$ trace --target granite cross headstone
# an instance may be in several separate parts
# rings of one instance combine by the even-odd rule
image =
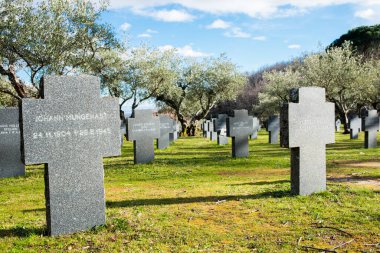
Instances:
[[[354,116],[350,117],[349,121],[350,135],[350,139],[358,139],[358,134],[361,130],[361,119],[356,115],[352,115]]]
[[[160,135],[158,139],[157,140],[157,148],[160,149],[164,149],[168,148],[170,143],[169,138],[169,134],[173,132],[173,121],[169,116],[165,115],[159,115],[160,125]]]
[[[331,143],[335,143],[334,118],[334,104],[325,102],[325,92],[324,88],[314,87],[304,87],[298,89],[298,94],[292,91],[290,98],[293,103],[289,103],[288,118],[289,128],[289,146],[291,149],[291,187],[293,192],[300,195],[308,195],[318,191],[322,191],[326,189],[326,149],[325,145]]]
[[[215,118],[211,118],[208,122],[208,128],[210,132],[210,140],[212,141],[216,141],[217,139],[217,132],[214,131],[214,122]]]
[[[269,117],[267,124],[267,130],[269,133],[269,143],[272,144],[277,144],[278,142],[279,131],[280,127],[279,122],[280,124],[279,116],[275,115],[273,115]]]
[[[134,110],[134,118],[127,118],[127,138],[129,141],[133,141],[134,149],[134,163],[136,164],[152,162],[154,159],[154,140],[159,137],[160,132],[159,127],[160,123],[158,117],[153,116],[153,110]]]
[[[338,131],[336,132],[340,131],[341,125],[341,120],[339,119],[337,119],[335,123],[335,131]]]
[[[19,108],[5,108],[0,110],[0,178],[19,176],[25,175],[25,167],[22,162],[21,155],[20,139],[19,116]]]
[[[377,132],[379,129],[379,117],[377,111],[378,110],[364,110],[362,114],[362,130],[365,131],[365,148],[376,148],[377,146]]]
[[[102,158],[104,157],[120,155],[120,125],[119,104],[117,98],[100,98],[100,82],[96,76],[50,76],[43,79],[43,99],[23,99],[21,107],[22,115],[22,135],[24,146],[24,158],[26,164],[45,164],[45,188],[47,221],[48,233],[52,235],[66,234],[88,229],[105,223],[104,175]]]
[[[210,133],[209,124],[209,120],[205,120],[203,123],[203,130],[204,136],[206,139],[210,139]]]
[[[178,136],[177,126],[177,122],[174,120],[172,120],[172,132],[169,133],[169,141],[171,142],[175,142],[173,141],[177,140]]]
[[[253,120],[253,116],[248,116],[248,110],[234,110],[234,117],[228,117],[226,122],[227,130],[227,136],[232,137],[232,157],[247,157],[249,154],[248,136],[252,133]]]
[[[253,117],[253,129],[252,129],[253,131],[251,135],[250,134],[250,139],[257,139],[258,135],[258,132],[260,128],[260,122],[258,118],[257,117]]]
[[[226,121],[228,117],[228,115],[226,114],[219,114],[217,118],[215,118],[213,124],[214,128],[214,132],[218,133],[217,134],[217,144],[220,145],[224,145],[228,144],[228,138],[226,134]]]

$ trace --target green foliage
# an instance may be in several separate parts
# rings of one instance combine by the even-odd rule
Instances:
[[[157,100],[172,108],[176,113],[184,128],[185,122],[191,129],[189,134],[194,135],[196,121],[203,119],[218,102],[234,99],[243,87],[247,80],[245,76],[239,72],[237,66],[230,61],[224,54],[216,58],[212,57],[203,59],[199,61],[191,59],[182,59],[181,64],[178,65],[177,73],[177,78],[168,89],[158,94]]]
[[[365,105],[374,105],[379,103],[379,81],[380,74],[377,60],[365,60],[363,56],[356,54],[349,42],[345,42],[341,47],[330,48],[324,52],[309,55],[304,58],[300,66],[295,69],[290,66],[284,71],[275,71],[264,74],[266,85],[260,97],[261,99],[259,109],[274,112],[278,112],[280,102],[286,102],[288,99],[288,93],[291,88],[296,88],[302,86],[316,86],[325,88],[327,100],[335,103],[336,110],[345,125],[346,132],[348,129],[348,114],[351,112],[357,112],[359,108]]]
[[[133,142],[127,142],[122,148],[122,156],[104,159],[106,206],[107,224],[90,230],[69,235],[50,237],[44,236],[46,229],[45,219],[44,172],[41,166],[27,166],[27,177],[0,179],[0,252],[248,252],[303,252],[305,246],[330,249],[352,239],[355,241],[336,249],[340,252],[377,252],[380,229],[379,208],[380,194],[378,182],[380,174],[378,149],[363,149],[364,133],[360,133],[359,140],[352,140],[340,133],[336,133],[336,143],[327,146],[327,191],[309,196],[293,196],[290,192],[290,155],[288,149],[282,149],[277,145],[268,144],[268,134],[261,130],[258,139],[249,141],[250,157],[239,159],[231,158],[231,145],[220,146],[203,138],[181,138],[165,150],[156,150],[156,160],[149,164],[133,165]],[[332,228],[336,228],[351,233],[351,237]]]
[[[380,53],[379,49],[380,43],[380,25],[374,25],[372,26],[363,26],[355,28],[342,35],[339,39],[335,40],[329,47],[330,49],[333,47],[342,47],[346,41],[350,41],[355,49],[361,54],[369,57],[376,56],[377,59]]]
[[[40,77],[46,73],[53,74],[64,74],[77,71],[87,63],[92,60],[99,51],[117,47],[118,44],[109,25],[98,23],[101,14],[105,9],[105,5],[101,2],[74,0],[44,0],[40,1],[24,0],[2,0],[0,4],[0,74],[8,79],[20,98],[34,95],[27,92],[26,83],[32,85],[38,90]],[[23,80],[17,75],[21,70],[29,75],[29,80]]]

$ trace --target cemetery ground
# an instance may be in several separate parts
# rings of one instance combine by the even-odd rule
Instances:
[[[313,251],[326,248],[332,252],[379,252],[380,246],[380,149],[363,149],[364,132],[358,140],[350,140],[348,135],[336,133],[336,143],[327,146],[328,191],[308,196],[295,196],[290,193],[290,150],[280,148],[278,144],[268,144],[267,132],[261,131],[257,140],[250,140],[250,158],[231,158],[231,143],[223,147],[201,137],[182,137],[165,150],[156,150],[156,157],[153,163],[133,166],[133,155],[132,142],[125,142],[121,157],[104,159],[107,225],[94,228],[90,231],[55,237],[44,236],[46,228],[45,219],[44,174],[42,166],[27,166],[27,177],[0,179],[0,252],[280,252]]]

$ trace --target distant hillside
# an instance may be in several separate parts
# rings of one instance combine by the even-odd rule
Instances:
[[[372,56],[380,59],[380,25],[374,25],[372,26],[363,26],[355,28],[342,35],[339,39],[337,39],[332,43],[331,43],[329,47],[339,47],[346,41],[352,41],[353,45],[357,52],[366,56]]]

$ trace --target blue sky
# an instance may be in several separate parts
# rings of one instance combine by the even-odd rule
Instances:
[[[110,6],[108,12],[103,15],[103,20],[113,25],[119,37],[127,42],[129,46],[134,47],[144,43],[154,47],[167,48],[177,48],[179,54],[192,57],[217,56],[222,53],[226,53],[234,63],[238,65],[241,71],[248,72],[255,71],[265,66],[284,61],[288,61],[305,53],[319,51],[352,28],[363,25],[372,25],[380,22],[380,0],[110,0]],[[138,108],[155,108],[153,101],[147,101]],[[123,108],[129,115],[131,106],[127,102]]]
[[[235,0],[110,0],[110,10],[103,15],[103,20],[112,24],[120,38],[127,40],[127,44],[133,47],[145,42],[153,47],[172,48],[177,48],[179,53],[190,57],[217,56],[222,53],[226,53],[242,70],[251,72],[264,66],[287,60],[301,55],[306,52],[317,51],[326,46],[348,30],[358,26],[377,24],[380,20],[380,0]]]

